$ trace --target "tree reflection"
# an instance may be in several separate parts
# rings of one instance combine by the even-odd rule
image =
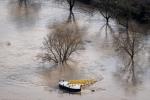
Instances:
[[[73,23],[71,22],[75,23],[76,22],[74,14],[71,10],[70,12],[67,20],[67,23]]]
[[[63,64],[65,65],[60,65],[53,67],[48,67],[47,69],[46,65],[43,66],[39,74],[40,74],[42,78],[40,78],[44,81],[42,81],[43,83],[51,88],[56,88],[59,81],[59,80],[63,80],[63,79],[67,80],[72,79],[79,79],[80,77],[80,73],[79,75],[78,70],[76,66],[78,65],[75,64]]]
[[[135,60],[136,56],[143,46],[142,41],[142,34],[141,34],[137,32],[136,31],[133,24],[130,24],[130,27],[125,27],[127,28],[123,31],[120,30],[120,33],[116,36],[114,36],[114,44],[116,48],[116,49],[123,58],[124,63],[125,61],[125,66],[122,71],[123,71],[125,76],[127,76],[124,78],[126,78],[128,82],[133,82],[131,83],[136,84],[137,82],[136,74],[137,66],[135,62]]]
[[[15,5],[17,4],[10,3],[10,9],[9,7],[10,11],[10,15],[12,16],[10,16],[12,21],[15,22],[16,25],[19,30],[32,28],[35,24],[37,20],[38,16],[38,13],[41,7],[41,6],[40,2],[35,2],[29,3],[31,4],[27,7],[28,6],[24,7],[23,6],[24,3],[26,6],[26,2],[28,2],[28,0],[26,1],[19,1],[21,0],[17,1],[21,4],[18,6]]]
[[[77,21],[76,20],[75,16],[72,10],[71,12],[70,10],[69,15],[67,19],[66,24],[67,25],[73,25],[75,29],[78,29],[76,30],[80,29],[80,28]]]
[[[21,8],[23,6],[23,4],[26,8],[29,3],[29,0],[18,0],[18,3]]]
[[[100,29],[100,33],[103,32],[104,32],[105,36],[105,39],[108,40],[109,36],[112,37],[113,37],[114,33],[114,30],[110,24],[106,21],[106,22]]]

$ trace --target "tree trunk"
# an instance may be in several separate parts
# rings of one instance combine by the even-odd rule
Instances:
[[[72,12],[73,8],[74,7],[70,5],[70,12]]]

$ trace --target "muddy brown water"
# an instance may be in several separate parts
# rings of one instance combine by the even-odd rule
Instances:
[[[75,18],[81,27],[87,27],[87,33],[83,36],[84,44],[84,49],[79,51],[73,55],[72,59],[75,61],[68,66],[52,68],[50,64],[41,63],[37,58],[37,55],[42,52],[41,46],[42,48],[43,37],[45,37],[50,30],[48,28],[56,22],[61,22],[66,21],[69,15],[68,9],[65,4],[59,4],[55,2],[50,0],[46,0],[40,1],[36,0],[27,8],[18,8],[16,0],[0,0],[0,100],[62,100],[92,100],[134,100],[150,100],[150,68],[150,36],[148,35],[144,37],[143,42],[144,46],[142,50],[138,55],[138,62],[140,67],[142,71],[138,75],[138,80],[137,84],[131,84],[126,82],[123,77],[119,76],[121,72],[117,71],[118,67],[122,66],[122,61],[114,49],[113,44],[112,38],[109,31],[106,36],[105,28],[103,28],[105,21],[99,13],[95,12],[92,14],[87,13],[77,8],[74,11]],[[95,84],[86,88],[79,94],[71,94],[65,93],[59,90],[57,86],[58,79],[95,79],[99,81]],[[115,20],[111,20],[110,23],[111,27],[117,32],[118,26],[115,21]],[[96,92],[92,92],[93,88]]]

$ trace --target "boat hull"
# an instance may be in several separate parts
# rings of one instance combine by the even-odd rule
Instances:
[[[80,92],[81,91],[81,87],[80,89],[73,89],[59,84],[59,88],[66,91],[71,92]]]

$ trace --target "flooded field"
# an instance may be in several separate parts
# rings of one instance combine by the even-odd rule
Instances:
[[[62,23],[68,21],[70,14],[68,10],[67,4],[63,3],[59,3],[52,0],[33,0],[30,5],[26,8],[24,7],[20,8],[16,0],[0,0],[0,91],[0,100],[51,100],[49,99],[58,100],[92,100],[133,100],[149,100],[150,98],[150,55],[150,29],[146,27],[141,27],[137,25],[137,29],[141,34],[143,31],[144,35],[140,40],[142,44],[141,49],[136,55],[134,64],[134,70],[137,72],[133,75],[136,82],[128,82],[125,74],[119,70],[126,64],[129,59],[117,52],[117,46],[114,44],[118,44],[113,40],[115,39],[111,33],[113,30],[113,34],[118,34],[118,32],[121,28],[117,23],[115,19],[111,19],[109,23],[109,27],[107,26],[104,18],[96,11],[91,13],[89,9],[83,9],[79,7],[75,7],[74,12],[74,19],[78,26],[85,29],[86,32],[83,35],[83,48],[76,53],[72,57],[72,62],[65,66],[61,67],[53,67],[53,65],[48,63],[43,63],[38,59],[38,55],[43,53],[43,38],[52,30],[52,26],[56,23]],[[91,86],[86,88],[79,94],[69,94],[59,90],[57,84],[60,79],[95,79],[99,82]],[[96,92],[92,92],[93,88]]]

